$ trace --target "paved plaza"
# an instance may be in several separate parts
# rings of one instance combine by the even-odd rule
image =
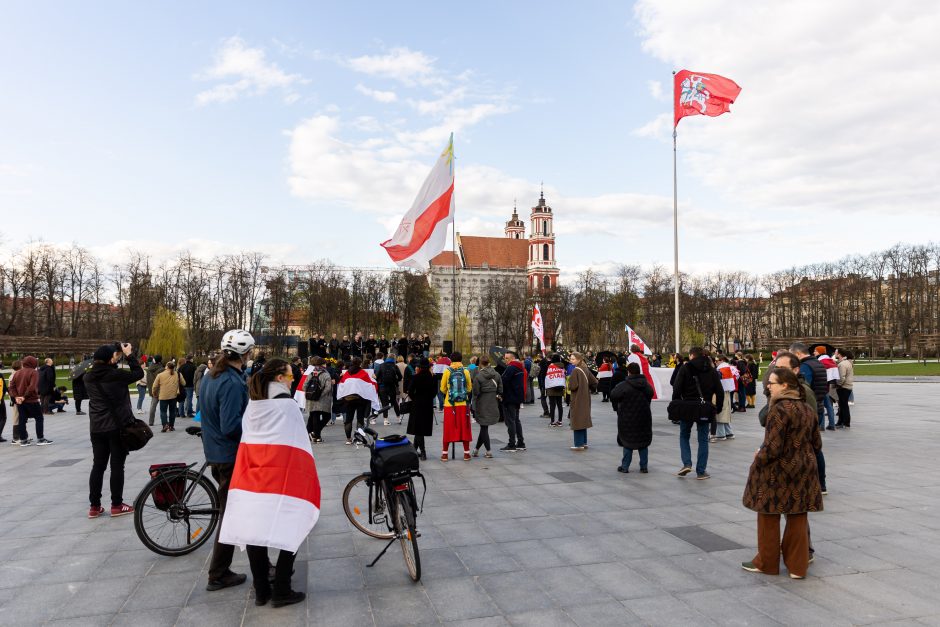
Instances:
[[[615,472],[620,459],[614,413],[595,396],[588,452],[572,453],[569,429],[550,429],[533,406],[522,411],[528,452],[444,464],[432,458],[422,466],[430,488],[419,522],[423,581],[411,584],[397,545],[373,568],[365,567],[385,544],[356,532],[341,513],[342,486],[368,466],[368,452],[344,446],[340,425],[328,427],[315,451],[323,489],[321,520],[298,554],[293,586],[308,593],[306,603],[279,609],[254,607],[251,584],[212,593],[204,591],[210,545],[184,558],[163,558],[145,549],[134,534],[132,517],[87,520],[87,479],[92,457],[85,418],[67,414],[46,419],[52,447],[0,448],[0,623],[6,625],[341,625],[582,625],[759,625],[940,624],[940,515],[940,481],[936,477],[940,384],[858,382],[851,431],[824,433],[829,490],[824,513],[809,516],[817,556],[806,580],[747,573],[739,567],[756,553],[755,515],[740,504],[750,460],[763,435],[754,410],[735,416],[736,440],[711,445],[709,482],[678,478],[678,429],[665,420],[665,403],[654,403],[654,431],[649,474]],[[201,442],[180,429],[171,434],[156,433],[150,445],[129,457],[125,500],[131,502],[146,481],[149,463],[202,460]],[[237,550],[235,570],[248,573],[247,558]],[[501,447],[507,438],[501,424],[492,429]]]

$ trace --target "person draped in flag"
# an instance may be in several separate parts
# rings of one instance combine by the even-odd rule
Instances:
[[[293,378],[291,366],[284,360],[275,358],[268,361],[249,381],[249,402],[242,421],[242,435],[229,491],[228,515],[223,521],[220,531],[220,542],[242,547],[247,552],[255,590],[255,605],[262,606],[271,601],[273,608],[302,602],[306,594],[291,589],[291,580],[296,552],[316,524],[320,506],[320,485],[302,411],[294,401],[290,388]],[[269,577],[268,547],[280,549],[276,563],[273,590]]]
[[[719,355],[716,360],[716,368],[721,378],[721,385],[724,398],[721,412],[717,413],[711,437],[709,441],[714,442],[734,439],[734,435],[731,427],[733,399],[739,376],[737,368],[729,363],[729,359],[724,355]]]
[[[826,370],[826,377],[830,392],[834,389],[840,378],[838,365],[836,361],[827,354],[827,349],[823,346],[818,346],[815,348],[816,358]],[[828,430],[834,430],[835,420],[834,416],[835,412],[830,394],[825,394],[823,398],[823,403],[825,414],[828,418],[828,426],[824,427]],[[821,429],[824,425],[820,423]]]
[[[365,422],[370,408],[377,409],[381,408],[378,397],[378,390],[375,381],[361,367],[361,361],[357,358],[352,358],[348,370],[341,376],[337,389],[337,399],[343,400],[345,407],[344,427],[346,436],[346,445],[352,445],[352,425],[354,417],[357,423],[357,429],[365,426]]]
[[[597,377],[599,382],[598,386],[599,390],[602,394],[602,402],[609,402],[609,396],[611,389],[611,381],[613,374],[613,369],[610,356],[605,356],[602,361],[602,363],[598,369]]]
[[[204,453],[212,475],[218,485],[220,520],[220,530],[226,519],[228,494],[242,432],[242,418],[248,403],[248,393],[242,368],[255,343],[250,333],[239,328],[226,332],[221,341],[221,351],[212,368],[202,379],[200,393],[200,410]],[[234,546],[220,542],[217,535],[209,563],[207,591],[215,591],[244,583],[247,579],[246,574],[234,573],[230,569],[234,553]]]
[[[630,354],[627,359],[628,363],[635,363],[639,365],[641,369],[641,372],[654,391],[653,401],[657,399],[656,387],[650,371],[650,367],[649,362],[644,353],[644,348],[636,344],[631,344],[630,349]]]
[[[443,373],[439,389],[444,399],[443,435],[441,461],[448,461],[448,445],[452,442],[462,442],[464,451],[464,461],[471,461],[470,444],[472,437],[470,418],[468,412],[468,401],[472,392],[472,382],[469,370],[462,365],[462,352],[456,351],[451,354],[450,359],[451,363]]]

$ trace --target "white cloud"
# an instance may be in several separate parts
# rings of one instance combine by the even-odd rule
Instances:
[[[357,84],[355,88],[357,92],[367,96],[381,103],[389,103],[396,102],[398,99],[397,94],[393,91],[387,91],[371,89],[361,84]]]
[[[412,86],[417,84],[424,85],[438,84],[440,80],[435,74],[434,65],[435,59],[419,51],[413,51],[405,47],[396,47],[381,55],[366,55],[346,59],[342,62],[354,71],[374,76],[396,80],[406,85]]]
[[[650,94],[655,100],[664,101],[666,100],[662,82],[654,80],[647,80],[647,86]]]
[[[197,105],[202,106],[212,103],[222,103],[231,101],[243,96],[253,96],[262,95],[275,88],[283,90],[285,103],[290,104],[299,99],[299,94],[292,90],[298,85],[309,82],[299,74],[289,74],[282,70],[276,63],[269,61],[263,48],[257,47],[249,47],[244,40],[236,36],[224,40],[215,54],[213,64],[197,75],[197,79],[204,81],[221,82],[197,94],[195,100]]]
[[[742,3],[731,0],[712,0],[694,4],[639,0],[635,8],[645,51],[674,67],[723,74],[744,88],[730,114],[716,119],[686,118],[679,125],[679,154],[695,176],[734,200],[735,204],[766,215],[780,209],[778,224],[792,211],[811,211],[822,217],[832,210],[848,213],[893,211],[935,214],[940,185],[935,166],[940,159],[940,129],[932,103],[940,102],[940,83],[937,79],[936,59],[940,57],[940,4],[932,0],[887,4],[870,0],[796,1],[779,3]],[[669,123],[658,119],[634,131],[635,135],[668,137]]]

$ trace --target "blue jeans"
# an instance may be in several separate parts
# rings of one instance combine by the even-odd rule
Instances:
[[[138,395],[138,399],[137,406],[138,411],[142,410],[144,401],[146,397],[147,390],[147,386],[139,384],[137,386]]]
[[[706,471],[708,456],[709,422],[697,421],[695,424],[697,428],[698,436],[698,445],[696,467],[695,467],[697,475],[703,475]],[[689,467],[692,465],[690,440],[693,423],[685,420],[680,422],[680,451],[683,467]]]
[[[825,425],[824,415],[828,415],[828,422],[829,426],[834,426],[835,423],[834,418],[834,408],[832,402],[832,400],[827,393],[823,398],[824,412],[826,413],[821,417],[819,425],[822,429]]]
[[[185,400],[178,403],[177,416],[182,417],[193,415],[193,401],[194,387],[184,387],[185,395]]]
[[[578,447],[582,447],[587,445],[587,429],[581,429],[577,430],[573,430],[573,436],[574,446]]]
[[[717,437],[726,437],[733,434],[730,423],[717,423],[716,434]]]
[[[739,409],[743,410],[747,407],[746,390],[744,385],[740,385],[737,391],[738,401],[738,405]]]
[[[621,466],[625,469],[629,469],[632,462],[633,453],[633,449],[623,447],[623,456]],[[639,450],[639,460],[640,468],[643,469],[647,468],[648,462],[648,448],[646,447]]]

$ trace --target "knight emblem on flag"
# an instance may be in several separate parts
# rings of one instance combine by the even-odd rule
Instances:
[[[710,94],[705,85],[705,78],[699,75],[691,75],[683,80],[681,84],[680,100],[680,104],[691,106],[697,103],[701,110],[702,114],[706,114],[707,104]]]

